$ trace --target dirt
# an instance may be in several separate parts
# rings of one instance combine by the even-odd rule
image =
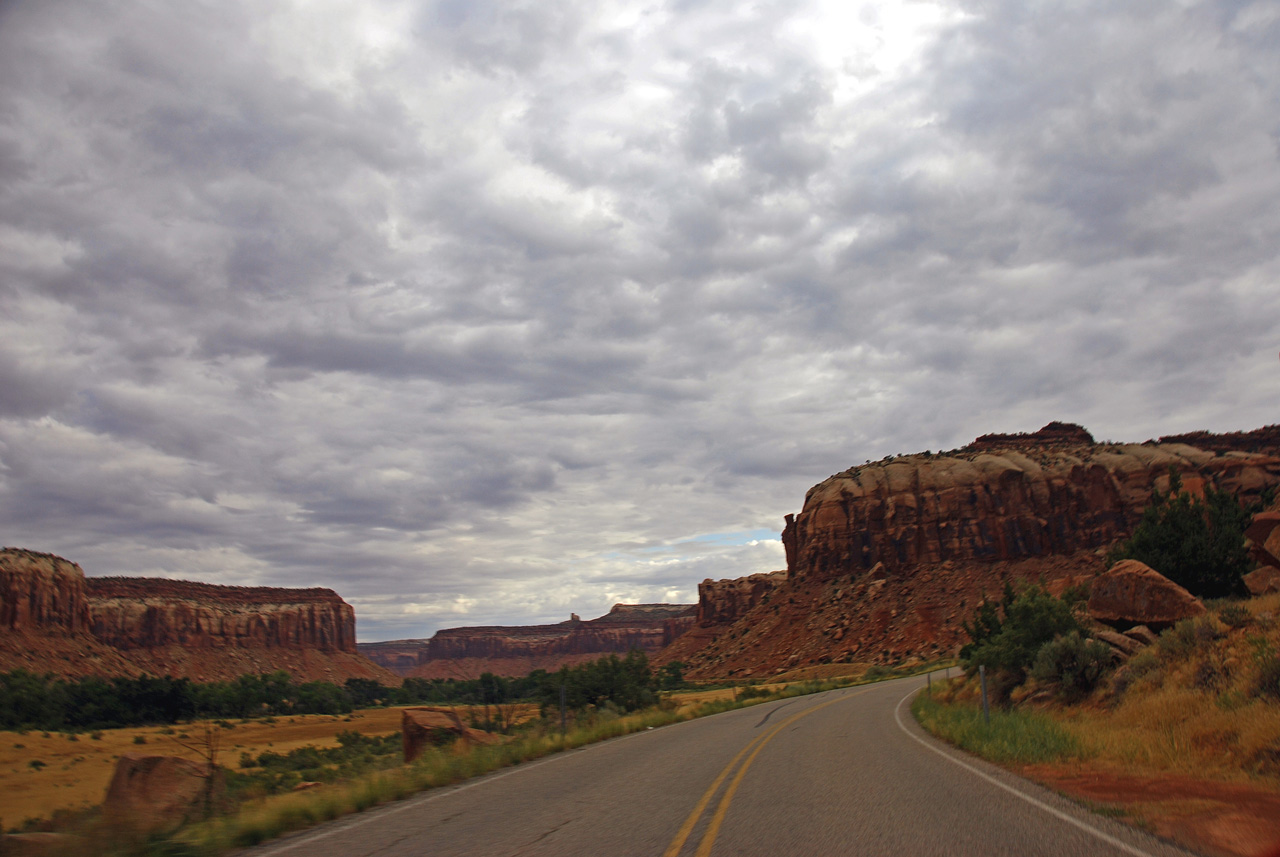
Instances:
[[[1257,857],[1280,855],[1280,786],[1271,787],[1251,782],[1222,782],[1175,775],[1145,775],[1113,770],[1099,764],[1027,765],[1020,774],[1093,807],[1111,811],[1157,835],[1206,854]]]

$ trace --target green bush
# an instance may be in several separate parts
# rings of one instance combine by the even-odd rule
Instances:
[[[1198,596],[1211,598],[1247,594],[1242,578],[1251,566],[1244,544],[1244,531],[1251,519],[1252,509],[1241,506],[1235,497],[1224,491],[1207,489],[1203,501],[1181,490],[1181,478],[1175,467],[1170,466],[1170,490],[1166,495],[1156,491],[1132,536],[1109,554],[1108,562],[1130,559],[1141,561]]]
[[[1238,628],[1246,626],[1252,621],[1252,615],[1247,609],[1240,605],[1236,604],[1231,604],[1222,608],[1218,615],[1220,620],[1229,627],[1234,628]]]
[[[1043,684],[1057,687],[1060,696],[1069,701],[1075,701],[1089,694],[1098,684],[1112,664],[1113,656],[1108,646],[1096,640],[1084,638],[1078,631],[1073,631],[1042,646],[1037,655],[1031,671],[1032,676]]]
[[[1039,586],[1031,586],[1016,594],[1007,584],[999,614],[990,602],[984,602],[979,608],[972,623],[963,625],[973,641],[961,649],[960,657],[970,674],[983,665],[1004,675],[994,677],[997,685],[1008,689],[1024,681],[1042,646],[1060,636],[1082,630],[1068,603],[1051,595]]]

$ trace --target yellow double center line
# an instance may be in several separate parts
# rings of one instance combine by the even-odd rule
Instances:
[[[782,731],[799,720],[838,702],[866,692],[866,689],[841,696],[794,715],[781,723],[768,732],[753,739],[739,752],[719,774],[687,818],[664,853],[663,857],[679,857],[684,845],[718,790],[745,756],[746,760],[737,770],[711,818],[694,857],[709,857],[719,831],[733,798],[747,771],[765,746]]]

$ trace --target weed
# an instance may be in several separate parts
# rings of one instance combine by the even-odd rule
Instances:
[[[1270,660],[1263,663],[1254,687],[1254,695],[1261,697],[1268,697],[1280,703],[1280,658],[1273,656]]]
[[[961,703],[945,704],[925,695],[917,695],[912,704],[912,710],[920,724],[931,733],[963,749],[995,762],[1025,764],[1051,762],[1082,757],[1080,744],[1064,729],[1046,715],[1022,710],[992,711],[989,724],[985,723],[979,706]]]
[[[1244,627],[1251,623],[1252,619],[1252,614],[1245,608],[1238,604],[1229,604],[1220,610],[1218,616],[1221,622],[1231,628],[1239,628]]]

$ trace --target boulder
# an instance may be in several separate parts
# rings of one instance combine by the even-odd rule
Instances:
[[[456,742],[455,746],[466,747],[499,743],[502,737],[484,731],[466,727],[453,709],[429,708],[407,708],[402,710],[402,744],[405,764],[411,763],[420,757],[428,746],[438,746]]]
[[[1206,612],[1204,605],[1186,590],[1145,564],[1135,560],[1124,560],[1113,566],[1110,570],[1096,578],[1091,587],[1087,608],[1090,616],[1097,621],[1118,628],[1126,628],[1140,624],[1156,629],[1166,628],[1180,620],[1201,615]]]
[[[1098,630],[1091,632],[1090,636],[1108,645],[1119,655],[1126,658],[1134,654],[1147,645],[1127,635],[1110,630]]]
[[[1145,625],[1137,625],[1125,631],[1124,635],[1139,642],[1144,645],[1154,645],[1158,640],[1158,635]]]
[[[1254,516],[1250,525],[1245,532],[1245,536],[1251,544],[1250,555],[1261,565],[1275,569],[1280,569],[1280,512],[1266,511]]]
[[[181,757],[125,753],[119,759],[102,806],[103,816],[113,822],[148,832],[170,831],[205,813],[207,803],[217,802],[222,796],[222,779],[215,771],[213,783],[209,783],[207,766]]]
[[[1280,568],[1264,566],[1244,576],[1243,580],[1250,593],[1255,597],[1275,592],[1280,592]]]

